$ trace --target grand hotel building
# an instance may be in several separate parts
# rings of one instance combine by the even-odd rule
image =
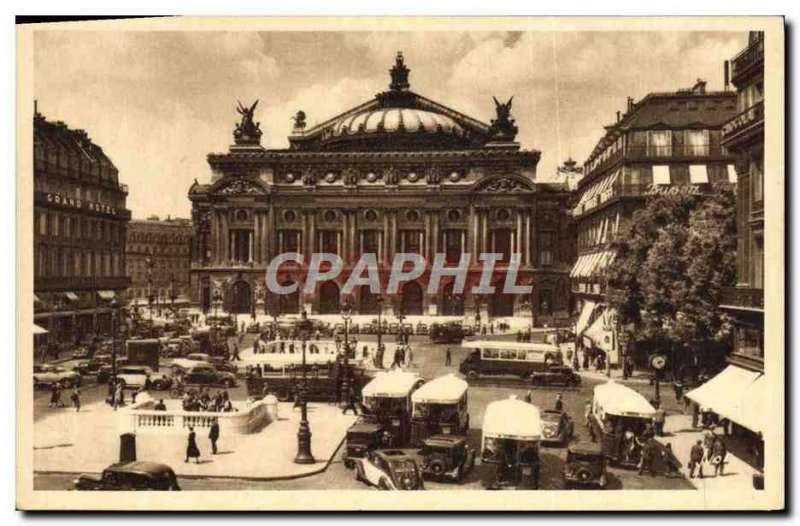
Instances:
[[[517,130],[508,104],[496,103],[498,117],[489,125],[410,91],[409,71],[400,53],[392,70],[390,89],[313,127],[306,127],[304,112],[298,112],[287,149],[265,150],[260,144],[261,132],[252,120],[254,108],[239,107],[242,118],[228,152],[207,156],[213,174],[209,183],[195,183],[189,190],[194,228],[193,257],[190,272],[192,300],[205,310],[217,306],[236,313],[296,314],[302,309],[314,314],[339,313],[342,287],[348,271],[362,253],[376,253],[383,286],[395,253],[415,252],[432,262],[434,253],[446,253],[448,264],[457,264],[460,253],[496,252],[504,254],[492,281],[501,285],[494,295],[454,294],[452,278],[445,278],[437,294],[427,294],[428,271],[416,280],[403,284],[398,293],[381,298],[362,286],[350,298],[358,312],[444,315],[527,316],[537,325],[568,317],[570,255],[563,240],[570,221],[567,212],[568,191],[564,185],[538,183],[535,178],[540,151],[521,149],[515,138]],[[319,251],[339,254],[346,265],[340,279],[319,284],[313,294],[272,295],[264,289],[266,264],[279,253],[298,252],[308,255]],[[505,296],[501,290],[510,253],[520,253],[522,260],[517,284],[532,284],[532,295]],[[283,267],[278,279],[281,284],[303,283],[306,266]],[[482,266],[473,258],[466,287],[478,281]]]

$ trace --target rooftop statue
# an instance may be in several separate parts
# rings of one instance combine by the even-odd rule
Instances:
[[[410,70],[404,63],[404,58],[402,52],[398,52],[395,64],[390,71],[391,78],[390,89],[396,91],[407,90],[410,86],[408,79]]]
[[[294,124],[294,130],[303,130],[306,126],[306,115],[304,111],[300,110],[293,116]]]
[[[493,98],[496,108],[496,119],[491,120],[490,133],[494,138],[504,140],[514,140],[518,130],[515,121],[511,115],[511,111],[513,96],[505,103],[500,103],[494,96]]]
[[[257,100],[249,107],[244,106],[241,102],[237,101],[237,111],[241,116],[241,122],[235,126],[234,137],[236,144],[260,144],[260,140],[262,133],[260,129],[260,123],[254,122],[253,118],[255,109],[259,101]]]

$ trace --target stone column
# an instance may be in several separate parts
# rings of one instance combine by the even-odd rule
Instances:
[[[478,230],[477,223],[477,213],[474,206],[472,204],[469,209],[468,224],[467,237],[466,241],[467,245],[467,251],[471,253],[471,261],[475,261],[478,250],[477,235]]]
[[[524,240],[522,232],[522,212],[519,208],[516,211],[516,220],[515,243],[515,249],[513,252],[521,253],[521,259],[525,260],[524,259]]]
[[[307,245],[309,249],[307,257],[309,260],[311,256],[316,250],[317,237],[316,230],[316,214],[314,210],[310,210],[308,215],[309,227],[309,241]]]
[[[486,252],[490,252],[494,249],[489,244],[489,224],[488,210],[482,210],[480,216],[481,214],[481,228],[480,232],[481,238],[481,251]]]

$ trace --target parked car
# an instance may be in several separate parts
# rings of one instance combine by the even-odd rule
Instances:
[[[90,357],[90,352],[88,346],[81,346],[74,350],[71,356],[75,359],[85,359]]]
[[[347,469],[351,469],[355,467],[355,460],[363,458],[370,452],[380,448],[383,429],[379,424],[366,422],[357,422],[348,429],[346,435],[346,442],[342,452],[342,459],[344,464]]]
[[[212,365],[219,371],[228,372],[235,375],[238,370],[238,366],[230,361],[225,357],[216,356],[212,356],[208,358],[208,362]]]
[[[187,344],[183,339],[178,338],[168,339],[164,345],[162,351],[162,356],[170,358],[176,358],[185,356],[189,351]]]
[[[530,380],[533,385],[556,385],[569,387],[570,386],[578,386],[581,382],[581,377],[573,371],[570,367],[562,366],[551,366],[546,370],[531,373]]]
[[[541,442],[544,444],[558,444],[560,447],[565,445],[572,439],[574,432],[574,423],[569,415],[565,411],[549,410],[541,411],[542,429],[542,437]]]
[[[167,465],[146,461],[135,461],[132,462],[113,464],[105,469],[101,475],[81,474],[74,482],[73,489],[85,491],[176,491],[180,490],[174,471]]]
[[[594,487],[603,488],[607,485],[606,464],[606,459],[600,445],[592,443],[583,443],[579,444],[573,444],[569,446],[563,472],[563,482],[565,488],[580,487]]]
[[[153,389],[158,390],[165,390],[170,388],[172,384],[172,380],[167,374],[159,372],[154,372],[149,366],[131,365],[117,369],[117,377],[123,384],[123,388],[139,388],[144,386],[148,374],[152,383]]]
[[[424,485],[421,471],[415,459],[414,455],[401,450],[394,449],[369,451],[364,458],[356,459],[354,474],[356,480],[364,482],[381,490],[424,490]]]
[[[39,386],[50,385],[54,383],[58,383],[65,387],[79,386],[81,382],[81,376],[78,372],[58,366],[43,364],[43,365],[33,365],[33,380],[34,386]]]
[[[228,372],[219,371],[209,364],[199,365],[194,367],[184,374],[183,379],[183,383],[187,385],[197,385],[213,387],[222,387],[229,388],[237,386],[236,376]]]
[[[421,322],[416,325],[415,333],[418,335],[426,335],[429,333],[429,329],[427,325],[428,324],[421,323]]]
[[[73,366],[73,370],[82,376],[92,375],[97,374],[100,369],[105,363],[95,358],[85,359],[74,362]]]
[[[423,441],[423,447],[419,452],[421,460],[420,464],[423,474],[438,480],[443,479],[460,482],[465,474],[473,468],[475,463],[475,451],[468,445],[465,437],[454,435],[435,435]]]
[[[251,334],[259,334],[261,330],[261,327],[259,323],[255,322],[249,324],[246,328],[246,333]]]
[[[181,374],[197,366],[204,365],[209,363],[209,355],[205,353],[190,353],[184,358],[180,358],[174,359],[170,365],[173,375]]]

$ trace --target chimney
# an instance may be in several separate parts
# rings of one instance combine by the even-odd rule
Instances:
[[[724,63],[724,85],[725,91],[728,91],[730,82],[730,63],[727,59]]]
[[[616,119],[617,123],[620,122],[621,114],[620,110],[616,111]]]
[[[627,100],[627,112],[629,112],[633,109],[634,101],[632,97],[628,97]]]
[[[706,93],[706,84],[707,84],[705,80],[698,78],[695,84],[692,88],[692,93],[697,95],[701,95]]]

